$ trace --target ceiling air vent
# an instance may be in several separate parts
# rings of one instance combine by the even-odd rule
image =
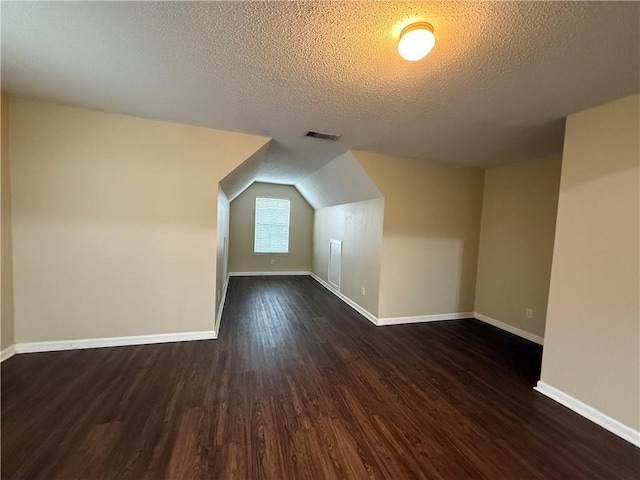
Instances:
[[[335,141],[339,139],[340,135],[328,133],[311,131],[308,131],[305,135],[305,136],[310,137],[312,137],[325,140]]]

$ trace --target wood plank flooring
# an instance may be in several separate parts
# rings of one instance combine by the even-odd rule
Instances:
[[[540,368],[541,348],[474,320],[375,327],[308,277],[231,278],[219,340],[20,355],[2,363],[2,479],[159,479],[163,478],[240,479],[466,479],[639,479],[640,450],[534,391]]]

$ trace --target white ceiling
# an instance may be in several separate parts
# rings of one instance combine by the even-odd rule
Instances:
[[[348,151],[310,175],[302,181],[296,184],[297,189],[314,209],[380,198],[384,197],[352,152]]]
[[[350,148],[471,165],[488,166],[559,151],[563,141],[563,116],[640,90],[640,4],[636,2],[163,2],[2,2],[2,88],[9,93],[109,111],[273,137],[257,180],[294,184]],[[397,56],[396,44],[400,28],[416,20],[429,21],[435,27],[436,47],[427,58],[413,64]],[[336,144],[302,136],[307,129],[343,134]]]

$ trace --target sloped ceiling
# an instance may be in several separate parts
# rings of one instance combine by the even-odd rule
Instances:
[[[295,185],[298,190],[315,209],[378,198],[383,198],[382,194],[350,150],[309,176],[301,182]]]
[[[220,186],[226,195],[229,201],[232,201],[251,185],[254,181],[268,151],[269,142],[268,142],[220,181]]]
[[[449,2],[2,2],[2,89],[10,93],[96,109],[267,136],[274,139],[256,175],[258,180],[294,184],[351,148],[389,154],[479,166],[488,166],[561,150],[565,115],[640,91],[640,2]],[[433,23],[437,40],[433,52],[421,62],[409,63],[397,56],[396,45],[401,27],[419,19]],[[302,136],[309,129],[343,134],[338,142],[330,143]]]

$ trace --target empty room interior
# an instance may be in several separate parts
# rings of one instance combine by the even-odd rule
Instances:
[[[365,479],[640,479],[640,2],[279,2],[3,2],[1,6],[1,474],[3,479]]]

